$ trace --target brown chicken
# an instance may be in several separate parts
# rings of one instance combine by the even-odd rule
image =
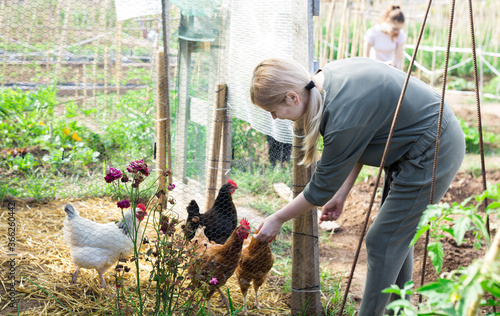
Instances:
[[[246,299],[249,287],[253,280],[253,287],[255,291],[255,307],[260,310],[260,306],[258,300],[258,291],[261,286],[265,282],[266,278],[274,263],[274,258],[270,247],[269,242],[258,242],[252,235],[249,245],[243,249],[239,263],[235,273],[243,296],[244,312],[245,316],[248,313],[246,303]]]
[[[248,238],[250,231],[250,226],[248,220],[244,218],[240,221],[240,225],[233,232],[227,241],[222,245],[217,245],[211,244],[201,256],[199,260],[188,269],[188,274],[192,281],[190,285],[192,289],[199,289],[203,283],[208,284],[208,292],[206,295],[208,312],[211,314],[210,305],[210,299],[217,289],[229,313],[229,304],[227,299],[220,289],[233,274],[237,267],[240,259],[243,243],[246,238]]]
[[[196,201],[193,199],[187,207],[188,217],[183,228],[185,236],[190,240],[194,237],[199,226],[204,226],[204,233],[210,242],[214,242],[218,244],[224,244],[237,226],[237,211],[232,199],[232,195],[237,188],[236,183],[230,179],[222,186],[212,207],[206,212],[200,215],[200,210]]]

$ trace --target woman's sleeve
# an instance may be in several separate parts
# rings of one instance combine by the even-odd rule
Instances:
[[[371,28],[367,30],[363,38],[364,41],[369,43],[369,44],[373,45],[374,41],[373,35],[374,33],[372,28]]]
[[[407,37],[406,33],[402,30],[400,30],[400,31],[397,38],[397,44],[402,44],[406,42],[407,38]]]
[[[325,134],[324,139],[324,149],[321,158],[316,165],[316,169],[312,176],[310,181],[303,191],[305,199],[312,204],[318,206],[322,206],[334,195],[344,182],[353,168],[360,158],[372,138],[372,134],[370,128],[356,126],[329,134]]]

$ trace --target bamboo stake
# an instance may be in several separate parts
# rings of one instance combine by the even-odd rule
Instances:
[[[108,48],[109,47],[105,46],[104,51],[104,106],[105,110],[107,110],[108,86],[108,75],[109,71],[108,58]]]
[[[73,0],[63,0],[61,1],[66,1],[66,5],[64,11],[64,17],[61,34],[59,40],[59,52],[56,64],[55,79],[59,81],[59,77],[61,74],[61,65],[63,54],[65,50],[64,46],[66,42],[67,38],[68,29],[69,13],[71,7],[72,1]]]
[[[222,142],[221,165],[221,170],[223,171],[220,175],[220,184],[226,183],[230,176],[231,165],[232,145],[232,115],[229,107],[227,107],[227,91],[226,93],[226,100],[225,104],[226,110],[224,110],[224,119],[222,137]]]
[[[168,107],[165,105],[168,104],[167,95],[168,97],[167,90],[168,88],[166,80],[168,80],[165,75],[164,51],[162,49],[158,51],[157,66],[157,122],[156,126],[157,134],[157,157],[159,173],[158,175],[159,179],[159,190],[166,188],[166,177],[161,170],[164,169],[167,163],[166,155],[167,149],[166,147],[167,143],[167,124],[170,116]]]
[[[7,6],[7,9],[5,9],[5,4],[6,0],[5,0],[3,1],[2,2],[2,12],[6,12],[4,14],[0,15],[0,24],[5,31],[6,34],[9,34],[10,30],[10,18],[12,15],[12,6]],[[6,81],[5,72],[6,62],[8,54],[8,41],[4,41],[4,54],[2,66],[2,77],[3,79],[1,85],[3,89],[4,86]],[[5,24],[3,23],[6,22]]]
[[[75,99],[77,100],[79,96],[78,89],[79,91],[80,77],[80,73],[78,68],[76,68],[74,72],[75,76]]]
[[[351,18],[351,14],[352,10],[351,3],[349,3],[349,5],[347,9],[346,26],[347,24],[345,35],[344,46],[344,58],[349,58],[349,45],[351,42],[351,30],[350,26]]]
[[[362,25],[358,40],[359,42],[359,56],[363,56],[364,54],[364,36],[365,32],[367,29],[367,21],[365,11],[366,9],[364,0],[362,0],[361,8],[361,12],[360,16],[361,20],[361,25]]]
[[[337,56],[337,60],[339,60],[344,58],[344,54],[345,38],[346,28],[348,28],[346,20],[348,20],[347,16],[348,14],[348,10],[349,0],[344,0],[342,12],[341,29],[340,28],[339,40]]]
[[[171,123],[170,100],[170,82],[169,77],[170,71],[169,56],[170,52],[169,48],[170,44],[170,6],[168,0],[162,0],[162,13],[161,17],[162,24],[163,46],[163,54],[162,58],[163,66],[160,73],[163,78],[163,83],[161,86],[164,91],[164,96],[165,120],[166,147],[166,159],[167,167],[170,171],[172,167],[171,138]],[[173,178],[172,173],[169,173],[167,182],[173,183]]]
[[[157,55],[159,42],[159,32],[158,35],[155,37],[153,47],[153,52],[151,60],[150,71],[149,77],[152,82],[154,72]],[[149,99],[150,90],[149,85],[148,85],[146,89],[146,98]],[[159,25],[157,25],[157,29],[159,29]]]
[[[227,93],[227,88],[226,84],[218,84],[215,93],[214,119],[211,144],[212,144],[209,160],[207,184],[206,205],[206,210],[210,209],[215,200],[216,192],[218,191],[217,182],[217,176],[221,146],[223,124],[225,119],[225,112]]]
[[[432,72],[430,76],[430,86],[433,87],[434,87],[435,76],[434,72],[436,67],[436,58],[437,54],[436,49],[433,49],[432,53],[432,57],[431,72]],[[433,32],[434,37],[433,38],[433,44],[434,48],[436,47],[437,43],[437,36],[438,38],[437,32]]]
[[[122,71],[122,61],[121,63],[122,55],[122,32],[123,22],[121,21],[117,21],[117,28],[116,43],[117,47],[116,56],[115,73],[116,77],[116,102],[119,102],[120,98],[120,86]]]
[[[28,45],[25,46],[22,59],[23,63],[26,61],[26,56],[28,52],[29,46],[28,46],[30,42],[32,36],[35,32],[34,31],[36,28],[36,9],[32,11],[30,27],[28,29],[28,33],[26,36],[26,44],[28,44]],[[24,12],[29,12],[29,10],[27,6],[27,2],[25,1],[23,5],[24,9]]]
[[[47,57],[46,70],[46,74],[48,74],[47,77],[47,82],[50,82],[51,65],[50,58],[51,58],[50,56],[50,52],[48,49],[47,54],[47,55],[46,59]]]
[[[82,77],[83,95],[83,108],[86,108],[87,104],[87,75],[86,66],[84,63],[82,66]]]
[[[327,63],[328,59],[328,49],[331,45],[331,50],[333,50],[333,45],[334,47],[335,43],[331,41],[329,41],[330,35],[329,37],[331,31],[332,33],[332,29],[334,29],[334,16],[335,1],[330,1],[329,9],[327,12],[326,21],[326,25],[324,37],[322,35],[323,48],[320,53],[320,65],[323,65]]]
[[[355,11],[356,15],[354,19],[354,22],[352,35],[351,50],[350,56],[353,57],[358,56],[358,38],[360,31],[360,26],[359,28],[360,20],[360,15],[357,13],[360,11],[356,12]],[[359,0],[356,0],[356,2],[355,6],[359,9]]]
[[[93,107],[96,108],[97,106],[97,90],[96,92],[97,86],[97,68],[98,52],[98,48],[96,48],[95,51],[93,63],[92,68],[92,78],[93,82],[92,87]]]
[[[328,43],[331,45],[328,58],[328,61],[333,61],[334,57],[335,45],[335,7],[336,1],[332,0],[331,9],[331,24],[328,30],[328,33],[330,33],[330,41],[328,42],[328,37],[326,37],[327,41],[325,52],[325,56],[328,47]]]

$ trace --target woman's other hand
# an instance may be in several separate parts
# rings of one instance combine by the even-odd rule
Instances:
[[[332,221],[337,220],[340,216],[343,210],[345,199],[335,196],[325,204],[322,208],[321,214],[319,222],[320,224],[324,221]]]

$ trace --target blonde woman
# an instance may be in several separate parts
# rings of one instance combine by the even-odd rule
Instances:
[[[368,29],[364,36],[364,57],[368,57],[388,64],[398,69],[402,70],[404,65],[403,55],[403,51],[406,40],[406,35],[402,29],[403,29],[405,21],[404,15],[399,6],[392,5],[384,14],[381,23],[375,25]]]
[[[310,181],[302,193],[287,205],[265,219],[254,238],[260,241],[270,241],[277,235],[285,222],[303,214],[315,206],[322,206],[320,221],[334,221],[343,213],[344,203],[363,165],[379,166],[405,79],[406,74],[386,64],[360,57],[335,61],[326,65],[312,77],[300,64],[284,59],[270,59],[262,61],[254,70],[250,90],[251,99],[254,104],[269,112],[273,117],[295,121],[304,118],[305,141],[302,149],[305,154],[302,164],[311,165],[316,155],[318,137],[323,137],[324,149]],[[365,289],[359,315],[364,316],[383,315],[386,306],[391,297],[380,292],[394,283],[400,286],[412,278],[413,262],[413,248],[409,247],[422,213],[429,203],[435,145],[439,112],[440,96],[420,80],[411,77],[406,92],[385,164],[390,185],[376,217],[366,236],[368,267]],[[444,195],[460,167],[465,153],[464,135],[457,119],[449,106],[445,104],[443,114],[434,202],[438,202]],[[350,216],[347,209],[343,216]]]

